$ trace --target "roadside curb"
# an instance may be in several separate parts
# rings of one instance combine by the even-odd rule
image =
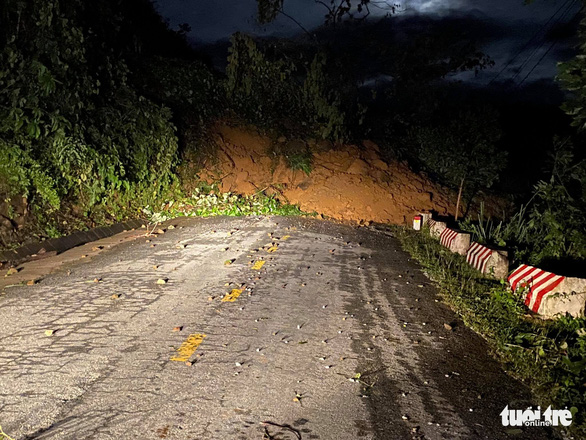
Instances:
[[[142,220],[137,219],[108,226],[94,228],[87,231],[79,231],[67,236],[50,239],[44,241],[28,244],[14,250],[4,251],[0,252],[0,262],[12,264],[19,264],[31,258],[32,256],[49,252],[61,253],[70,249],[90,242],[109,237],[127,230],[136,229],[141,227],[146,223]]]
[[[470,235],[471,234],[447,227],[444,228],[439,237],[441,244],[446,247],[453,252],[455,252],[461,255],[466,255],[468,250],[470,247]]]
[[[473,241],[466,254],[466,261],[476,269],[482,273],[487,275],[491,275],[496,278],[504,280],[507,276],[509,271],[509,266],[508,251],[483,245]]]

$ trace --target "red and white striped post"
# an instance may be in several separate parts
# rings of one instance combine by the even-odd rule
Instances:
[[[439,238],[444,229],[446,229],[447,225],[445,222],[442,222],[434,220],[430,218],[428,221],[428,225],[430,230],[430,235],[435,238]]]
[[[452,251],[458,253],[465,256],[470,246],[470,233],[461,232],[447,227],[444,228],[439,237],[440,239],[440,243]]]
[[[503,279],[507,278],[509,267],[508,255],[507,251],[489,248],[473,241],[467,252],[466,257],[467,262],[482,273],[492,276],[498,279]]]
[[[508,279],[512,292],[525,288],[525,305],[534,312],[548,318],[569,314],[574,317],[583,317],[586,306],[586,279],[557,275],[529,265],[522,265],[510,274]]]

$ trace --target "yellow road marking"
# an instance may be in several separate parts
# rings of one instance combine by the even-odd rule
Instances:
[[[188,361],[191,356],[196,350],[203,341],[206,335],[197,333],[198,334],[191,334],[181,345],[177,350],[178,354],[170,359],[172,361],[177,361],[184,362]]]
[[[265,261],[263,260],[257,260],[252,267],[253,270],[260,270],[263,266],[265,263]]]
[[[221,302],[233,302],[240,296],[243,291],[243,289],[232,289],[232,291],[231,292],[226,294],[221,300]]]
[[[286,235],[282,237],[279,239],[282,241],[288,240],[286,239],[290,238],[290,235]]]
[[[269,253],[273,253],[277,251],[278,249],[279,248],[275,245],[274,245],[267,249],[268,254]]]

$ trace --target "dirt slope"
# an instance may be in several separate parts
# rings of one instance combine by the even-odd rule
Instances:
[[[244,194],[251,194],[259,190],[266,190],[278,193],[281,199],[300,206],[303,210],[316,212],[339,220],[357,222],[366,221],[402,223],[412,218],[413,214],[421,210],[432,210],[442,215],[454,212],[455,195],[449,190],[410,170],[406,164],[397,162],[388,164],[381,159],[378,146],[366,140],[362,146],[346,145],[327,150],[313,145],[314,157],[312,172],[308,177],[303,171],[290,169],[282,156],[271,155],[276,142],[250,128],[234,127],[223,124],[218,126],[218,147],[217,163],[208,166],[199,176],[208,182],[219,181],[221,190]]]

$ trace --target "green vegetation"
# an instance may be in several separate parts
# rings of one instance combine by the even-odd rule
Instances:
[[[586,276],[584,272],[586,265],[586,226],[583,221],[583,214],[586,209],[586,159],[575,160],[570,142],[567,138],[564,142],[557,140],[551,159],[551,173],[549,179],[539,181],[534,188],[534,192],[528,203],[522,206],[510,219],[497,221],[485,217],[482,208],[477,223],[468,219],[460,223],[460,228],[473,234],[473,239],[482,243],[508,247],[513,251],[514,263],[527,263],[549,270],[563,273],[574,272],[580,276]]]
[[[128,27],[121,25],[125,17],[113,15],[114,19],[106,18],[104,9],[113,4],[98,1],[90,6],[84,2],[51,0],[24,2],[9,0],[3,4],[1,14],[0,63],[0,191],[3,200],[16,196],[24,196],[39,222],[46,224],[52,213],[58,210],[64,212],[74,204],[78,214],[89,218],[114,217],[117,210],[157,199],[174,183],[173,168],[177,161],[177,138],[169,109],[142,96],[129,80],[130,64],[117,54],[126,49]],[[117,46],[104,44],[110,41],[117,41]]]
[[[471,109],[461,112],[457,117],[442,121],[436,125],[412,128],[412,135],[419,147],[418,156],[427,169],[439,176],[450,185],[458,188],[458,197],[456,205],[455,219],[458,220],[461,197],[466,185],[473,188],[473,192],[491,187],[498,178],[501,171],[506,167],[506,152],[499,151],[495,146],[501,134],[497,122],[498,115],[493,111]]]
[[[149,0],[83,2],[75,0],[34,0],[30,2],[7,0],[0,9],[0,215],[12,222],[16,216],[13,205],[24,197],[25,208],[29,216],[20,236],[54,237],[69,231],[117,221],[141,215],[144,206],[159,206],[167,200],[182,200],[190,195],[181,188],[176,169],[183,155],[197,161],[201,155],[212,155],[207,128],[212,121],[222,116],[229,104],[225,84],[188,49],[182,33],[169,30],[155,11]],[[234,209],[244,212],[272,212],[277,201],[269,198],[236,203]],[[233,99],[232,107],[239,108],[238,99]],[[2,241],[4,247],[14,243]]]
[[[331,68],[324,52],[318,52],[314,55],[298,50],[294,52],[295,62],[284,52],[280,53],[273,48],[272,55],[262,51],[250,36],[237,33],[231,39],[231,45],[228,60],[226,89],[232,108],[239,116],[259,126],[267,128],[276,128],[286,134],[304,135],[339,141],[347,139],[349,135],[349,128],[357,120],[360,107],[356,100],[355,87],[345,88],[346,82],[338,75],[333,75],[327,70]]]
[[[308,215],[297,206],[279,202],[274,196],[268,195],[260,191],[253,195],[241,195],[228,193],[220,193],[215,185],[200,185],[200,188],[196,188],[192,195],[162,203],[157,210],[147,206],[143,210],[152,222],[160,222],[180,216],[200,216],[204,217],[211,216],[278,215]]]
[[[520,293],[512,294],[505,284],[484,278],[466,262],[462,256],[451,252],[427,234],[396,227],[394,231],[406,250],[419,261],[428,275],[438,284],[443,298],[462,318],[465,324],[484,336],[495,353],[510,373],[530,386],[543,406],[553,405],[560,408],[567,406],[575,416],[571,429],[576,434],[586,434],[586,319],[563,318],[553,321],[543,321],[527,317]]]
[[[311,172],[312,164],[313,157],[310,151],[299,153],[290,154],[286,156],[289,167],[294,170],[300,170],[304,172],[309,176]]]

